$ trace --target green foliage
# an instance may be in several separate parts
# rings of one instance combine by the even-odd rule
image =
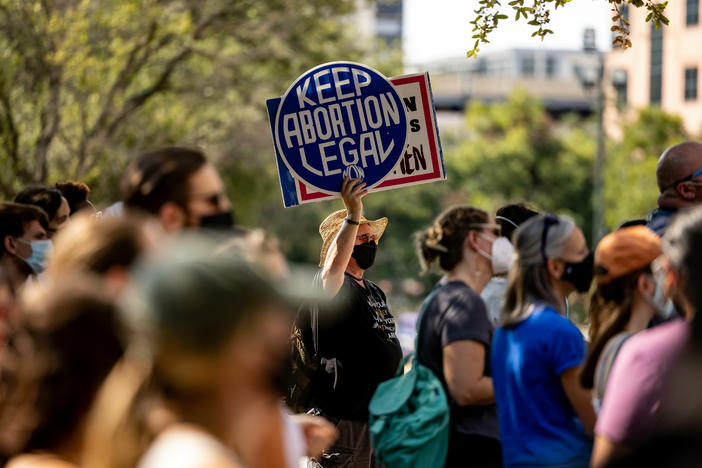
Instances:
[[[480,43],[489,43],[488,36],[497,29],[500,21],[508,18],[504,11],[515,14],[515,21],[523,21],[535,28],[531,36],[544,38],[547,34],[554,34],[549,28],[551,11],[564,6],[572,0],[533,0],[532,5],[527,5],[525,0],[510,0],[507,7],[503,7],[499,0],[479,0],[479,7],[474,10],[475,16],[470,22],[475,42],[473,48],[467,52],[467,57],[477,57]],[[611,30],[617,33],[613,41],[614,45],[625,49],[631,47],[631,42],[629,38],[629,22],[621,13],[621,5],[629,5],[638,8],[645,8],[649,12],[646,18],[646,22],[652,22],[657,29],[663,24],[668,26],[669,22],[664,11],[668,1],[658,3],[654,0],[607,0],[611,7],[614,14],[612,19],[613,25]]]
[[[470,104],[466,116],[469,138],[454,151],[446,154],[452,188],[465,194],[465,201],[493,211],[501,205],[511,201],[523,200],[534,204],[542,210],[571,214],[587,234],[590,230],[592,207],[592,167],[595,148],[592,136],[572,118],[558,124],[548,116],[540,102],[523,91],[518,90],[505,102],[490,105],[476,102]]]
[[[113,201],[116,197],[116,184],[128,156],[145,148],[170,143],[202,145],[219,159],[226,171],[245,166],[249,172],[270,166],[270,152],[264,100],[282,93],[294,78],[308,68],[329,60],[361,59],[362,51],[354,44],[352,26],[342,26],[342,18],[356,7],[354,0],[163,0],[0,0],[0,152],[0,194],[10,198],[20,187],[32,183],[49,183],[62,178],[83,179],[93,187],[96,200]]]
[[[655,177],[657,160],[667,147],[688,139],[680,117],[667,114],[659,108],[649,108],[641,111],[637,119],[622,126],[623,138],[621,142],[615,143],[608,148],[605,167],[605,222],[610,229],[614,229],[624,221],[636,218],[642,218],[656,206],[656,200],[659,192]]]

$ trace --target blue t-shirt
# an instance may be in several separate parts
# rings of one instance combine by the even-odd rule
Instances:
[[[550,305],[537,304],[531,316],[516,326],[499,328],[495,333],[492,344],[491,367],[505,467],[528,467],[543,466],[570,468],[589,466],[592,442],[582,426],[562,386],[560,377],[563,372],[582,363],[586,353],[585,342],[579,330],[566,318],[562,316]]]

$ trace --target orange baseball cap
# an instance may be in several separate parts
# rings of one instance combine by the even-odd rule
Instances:
[[[627,275],[648,265],[662,253],[660,238],[651,230],[644,226],[633,226],[618,230],[602,238],[596,249],[594,262],[595,266],[595,279],[599,285],[605,285],[620,277]]]

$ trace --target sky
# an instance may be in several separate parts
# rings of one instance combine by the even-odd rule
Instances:
[[[473,10],[478,6],[478,0],[404,0],[404,26],[403,49],[406,63],[412,65],[448,58],[464,58],[467,51],[471,49],[474,43],[469,22],[473,17]],[[612,14],[607,0],[573,0],[565,6],[551,13],[551,29],[554,33],[543,40],[530,37],[535,29],[521,20],[519,25],[513,20],[514,13],[508,14],[510,20],[503,20],[489,38],[491,43],[480,46],[480,54],[515,48],[581,49],[583,30],[589,27],[595,28],[597,33],[597,47],[602,50],[609,50],[612,38],[610,30]],[[506,13],[509,8],[507,0],[502,0]]]

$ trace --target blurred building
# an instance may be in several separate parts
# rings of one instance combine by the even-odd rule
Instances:
[[[670,0],[665,9],[665,14],[670,21],[669,25],[657,29],[645,20],[648,11],[643,8],[624,8],[622,13],[630,19],[630,37],[633,47],[627,50],[616,48],[607,54],[605,62],[607,94],[606,119],[608,133],[617,136],[617,123],[637,109],[649,106],[660,106],[664,111],[682,116],[687,132],[698,135],[702,129],[702,97],[700,93],[700,69],[702,65],[702,28],[700,22],[700,0]]]
[[[516,88],[522,88],[542,100],[547,111],[557,117],[566,113],[578,113],[582,115],[588,115],[593,112],[593,97],[592,86],[584,86],[585,80],[594,83],[600,54],[573,50],[522,49],[512,49],[503,52],[479,55],[477,59],[462,58],[440,61],[424,65],[424,70],[429,70],[431,80],[435,106],[444,122],[448,120],[447,113],[454,112],[458,118],[471,100],[490,102],[505,100]]]
[[[403,33],[403,0],[378,0],[374,1],[364,0],[357,0],[357,12],[354,17],[356,23],[362,36],[371,39],[380,39],[390,46],[400,47]]]

